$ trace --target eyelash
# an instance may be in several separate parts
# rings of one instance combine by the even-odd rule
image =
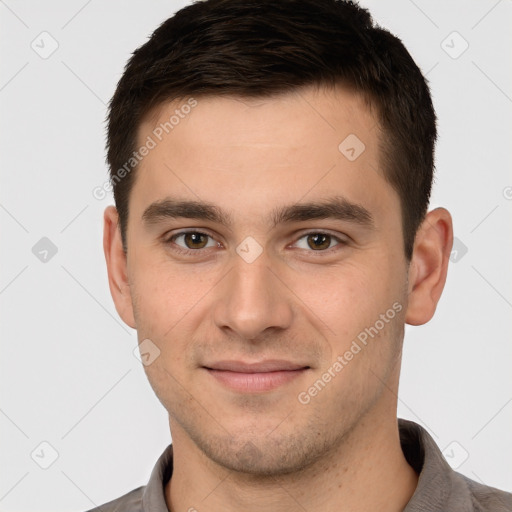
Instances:
[[[206,236],[213,240],[215,240],[213,236],[206,232],[194,230],[188,231],[181,231],[170,236],[165,239],[165,244],[169,245],[173,244],[172,250],[185,255],[198,255],[206,249],[212,249],[213,247],[202,248],[198,249],[187,249],[176,244],[175,245],[175,240],[181,236],[184,236],[188,234],[197,234]],[[343,246],[347,245],[347,240],[344,240],[328,232],[322,231],[308,231],[310,232],[303,233],[298,237],[294,243],[295,244],[300,240],[310,235],[324,235],[329,236],[332,240],[338,243],[336,245],[327,249],[315,251],[313,249],[309,250],[303,249],[310,253],[316,254],[323,253],[329,253],[338,246]]]

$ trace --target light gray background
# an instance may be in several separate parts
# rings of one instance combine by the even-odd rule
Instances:
[[[165,411],[153,394],[138,360],[133,356],[137,335],[119,320],[109,293],[102,249],[102,212],[112,199],[95,200],[91,190],[107,181],[107,169],[104,160],[104,122],[106,106],[129,55],[157,26],[186,2],[99,0],[46,1],[0,0],[1,45],[0,98],[2,112],[0,130],[2,185],[0,199],[1,402],[0,407],[1,448],[0,507],[1,511],[83,511],[146,483],[153,464],[170,439]],[[512,133],[510,118],[512,110],[512,1],[434,1],[364,1],[378,22],[400,36],[429,79],[439,119],[440,139],[437,154],[437,177],[432,204],[446,206],[453,214],[457,244],[444,293],[434,319],[426,326],[407,329],[399,401],[399,415],[424,425],[460,472],[478,481],[512,491],[511,283]],[[42,262],[31,250],[43,236],[51,240],[59,252]],[[47,470],[40,467],[52,462],[55,450],[59,456]],[[56,40],[59,48],[47,56]]]

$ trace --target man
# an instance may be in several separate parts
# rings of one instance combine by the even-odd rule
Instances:
[[[116,206],[105,209],[104,244],[111,292],[120,317],[137,332],[145,369],[153,389],[168,412],[173,443],[161,455],[147,485],[97,509],[105,511],[367,511],[512,511],[512,495],[467,479],[449,468],[428,432],[413,422],[396,419],[398,383],[405,323],[418,326],[431,320],[444,286],[453,237],[450,213],[441,207],[427,213],[433,173],[436,119],[426,81],[399,39],[374,26],[368,12],[354,4],[333,0],[208,0],[184,8],[158,28],[130,60],[109,107],[108,158]]]

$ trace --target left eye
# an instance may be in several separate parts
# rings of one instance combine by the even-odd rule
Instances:
[[[321,251],[329,249],[341,243],[341,241],[335,237],[326,233],[310,233],[301,237],[295,244],[298,247],[302,249],[311,249],[315,251]]]
[[[210,235],[204,233],[198,232],[187,232],[175,235],[171,237],[171,241],[175,243],[179,246],[185,249],[200,249],[217,246],[217,242],[210,237]],[[177,241],[180,239],[181,243]]]

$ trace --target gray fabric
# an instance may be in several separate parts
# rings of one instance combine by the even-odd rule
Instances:
[[[398,419],[401,445],[406,459],[419,475],[418,487],[403,512],[512,512],[512,494],[476,482],[452,470],[434,441],[425,429],[412,421]],[[172,445],[169,445],[160,457],[153,470],[147,485],[138,488],[117,499],[89,511],[90,512],[168,512],[165,501],[164,488],[172,474]]]
[[[399,419],[400,438],[403,452],[408,462],[419,474],[418,487],[403,512],[512,512],[512,494],[476,482],[453,470],[446,461],[433,439],[423,427],[411,421]]]

